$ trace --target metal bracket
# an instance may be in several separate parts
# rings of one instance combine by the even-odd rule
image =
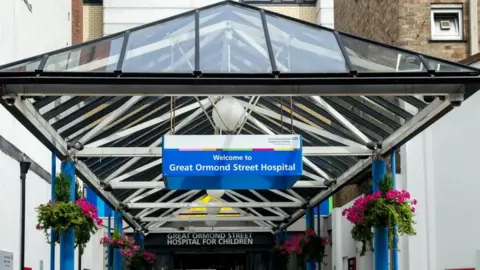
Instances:
[[[328,188],[332,187],[332,186],[337,184],[337,180],[335,179],[331,179],[333,180],[324,180],[324,185]]]
[[[370,142],[366,144],[366,147],[371,150],[372,150],[372,155],[373,159],[379,159],[381,154],[382,144],[381,142]]]

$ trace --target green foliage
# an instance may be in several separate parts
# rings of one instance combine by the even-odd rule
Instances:
[[[325,250],[328,240],[313,233],[307,233],[301,237],[298,243],[296,250],[297,269],[301,269],[305,268],[306,263],[312,261],[322,263],[326,255]]]
[[[70,185],[71,181],[68,176],[62,173],[61,173],[56,176],[55,181],[55,200],[58,201],[62,202],[66,202],[70,201]],[[79,187],[79,183],[77,180],[75,184],[76,192],[76,196],[75,200],[81,199],[82,195]]]
[[[151,264],[146,260],[144,254],[143,256],[143,252],[136,252],[131,256],[133,257],[128,258],[124,257],[127,267],[128,270],[148,270],[152,268]]]
[[[55,230],[55,242],[59,244],[60,236],[70,229],[74,229],[75,237],[75,247],[79,247],[81,251],[82,251],[90,239],[91,234],[95,233],[98,229],[93,219],[84,214],[84,213],[80,207],[72,202],[59,202],[43,204],[37,207],[37,230],[43,230],[47,240],[50,244],[50,229]]]
[[[356,200],[353,206],[345,210],[343,214],[350,221],[354,224],[351,234],[353,239],[362,243],[361,257],[368,250],[373,250],[373,229],[388,229],[388,237],[389,247],[394,247],[394,237],[396,234],[403,235],[407,235],[411,236],[416,234],[414,227],[415,223],[413,219],[415,210],[416,200],[410,199],[410,194],[406,191],[393,190],[393,178],[391,174],[387,174],[383,180],[379,184],[379,192],[368,194],[363,197]]]
[[[383,181],[380,182],[379,189],[381,191],[384,193],[389,192],[387,191],[393,190],[393,177],[391,173],[387,173],[384,178]]]
[[[59,173],[55,179],[55,202],[41,205],[37,208],[37,223],[38,221],[37,229],[44,231],[47,240],[50,244],[50,229],[55,230],[55,243],[60,243],[60,236],[69,229],[73,228],[75,235],[75,246],[80,248],[81,253],[90,239],[91,234],[92,234],[98,230],[94,220],[89,217],[82,211],[81,207],[70,201],[70,185],[71,181],[69,177],[62,173]],[[75,182],[76,193],[75,200],[82,198],[82,194],[80,190],[80,186],[78,181]]]

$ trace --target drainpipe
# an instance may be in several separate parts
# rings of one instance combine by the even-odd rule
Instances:
[[[473,55],[478,53],[479,44],[478,27],[478,0],[469,0],[469,32],[470,36],[469,40],[470,44],[470,55]]]

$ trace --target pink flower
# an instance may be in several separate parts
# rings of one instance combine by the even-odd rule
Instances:
[[[415,208],[415,207],[411,207],[411,210],[414,214],[416,209]]]
[[[41,228],[38,224],[36,227],[36,230],[41,230]]]
[[[415,198],[412,202],[413,205],[416,205],[417,204],[417,200]]]

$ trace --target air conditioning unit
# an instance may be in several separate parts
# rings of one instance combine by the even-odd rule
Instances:
[[[451,25],[450,21],[446,20],[442,20],[441,22],[440,20],[440,29],[445,30],[449,30],[451,29]]]

